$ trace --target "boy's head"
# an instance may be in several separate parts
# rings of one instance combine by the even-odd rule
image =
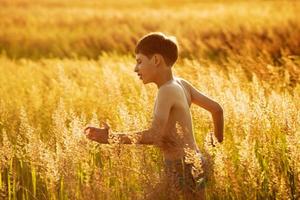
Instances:
[[[163,70],[170,70],[176,61],[178,57],[178,46],[175,37],[169,37],[163,34],[164,33],[155,32],[146,35],[140,39],[135,49],[137,64],[135,70],[138,74],[145,84],[151,82],[155,81],[155,79],[163,73]]]
[[[148,34],[141,38],[138,43],[135,49],[135,53],[138,54],[143,54],[149,58],[150,59],[155,54],[159,54],[163,57],[164,61],[167,66],[173,66],[176,61],[178,57],[178,47],[177,42],[175,37],[171,36],[167,36],[160,32],[155,32]]]

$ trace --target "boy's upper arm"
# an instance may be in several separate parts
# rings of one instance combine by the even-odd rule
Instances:
[[[176,94],[176,93],[175,89],[170,86],[167,86],[163,88],[158,92],[156,103],[154,110],[154,117],[153,121],[154,125],[157,125],[158,124],[162,126],[166,125],[167,122],[169,117],[170,111],[172,107],[174,104],[174,97]]]
[[[144,140],[151,141],[156,144],[159,142],[164,132],[164,130],[168,121],[171,109],[174,104],[174,99],[176,99],[176,91],[174,87],[170,86],[164,86],[166,87],[160,89],[158,93],[154,110],[153,119],[152,124],[150,130],[151,130],[148,134],[143,136]]]
[[[203,94],[199,91],[191,84],[185,80],[182,80],[188,85],[191,96],[191,99],[192,103],[193,103],[211,112],[212,113],[222,111],[222,109],[220,105],[216,102]]]

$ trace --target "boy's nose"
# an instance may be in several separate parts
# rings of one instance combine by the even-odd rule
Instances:
[[[134,69],[134,72],[138,72],[138,69],[137,64]]]

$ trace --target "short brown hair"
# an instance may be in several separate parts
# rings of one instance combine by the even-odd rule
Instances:
[[[160,32],[154,32],[146,35],[140,39],[136,46],[135,51],[136,54],[141,53],[145,55],[149,58],[154,54],[157,53],[162,55],[166,64],[170,66],[173,66],[176,61],[178,57],[178,47],[177,42],[175,37],[171,36],[167,36],[164,34]]]

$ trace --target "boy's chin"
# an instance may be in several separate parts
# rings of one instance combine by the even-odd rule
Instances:
[[[142,79],[143,84],[148,84],[149,82],[149,81]]]
[[[152,79],[146,79],[142,78],[143,85],[144,84],[146,84],[154,82]]]

